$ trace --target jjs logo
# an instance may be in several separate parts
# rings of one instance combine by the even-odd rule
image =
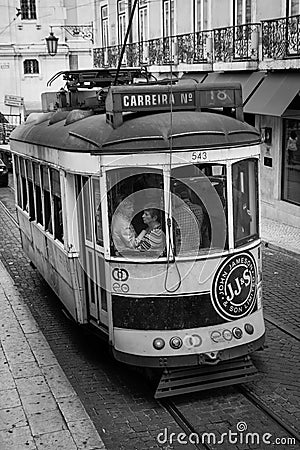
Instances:
[[[213,282],[212,291],[212,302],[214,307],[220,316],[227,320],[237,319],[248,315],[253,309],[255,305],[256,295],[256,290],[257,278],[255,262],[251,254],[245,253],[228,258],[218,271]]]

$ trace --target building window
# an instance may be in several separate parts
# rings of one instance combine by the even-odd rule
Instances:
[[[108,22],[108,6],[106,5],[102,7],[101,8],[101,22],[102,42],[102,46],[103,48],[107,48],[109,45],[109,41]]]
[[[36,4],[35,0],[21,0],[20,6],[21,12],[21,19],[24,20],[33,20],[37,19],[36,8]]]
[[[251,1],[253,0],[234,0],[235,4],[234,2],[235,13],[234,15],[235,25],[241,25],[249,23],[251,23],[252,16],[251,5]]]
[[[39,72],[39,64],[37,60],[35,59],[29,59],[24,61],[24,74],[38,74]]]
[[[163,37],[167,37],[175,35],[174,34],[174,0],[163,0]]]
[[[300,11],[300,4],[299,0],[291,0],[289,1],[288,2],[288,16],[299,15]]]
[[[148,20],[147,1],[145,0],[140,0],[139,3],[138,25],[139,39],[140,43],[148,40]]]
[[[205,30],[209,29],[208,28],[208,0],[194,0],[194,30],[195,32]]]
[[[124,0],[119,0],[117,5],[118,7],[118,35],[119,45],[123,44],[124,40],[125,40],[126,28],[126,1]]]
[[[282,164],[283,168],[282,191],[282,199],[295,204],[300,205],[300,121],[288,119],[284,121],[283,153]]]

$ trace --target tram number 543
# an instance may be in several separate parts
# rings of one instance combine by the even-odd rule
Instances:
[[[207,160],[207,152],[203,151],[205,152],[199,151],[201,152],[193,152],[191,158],[192,161],[198,161]]]

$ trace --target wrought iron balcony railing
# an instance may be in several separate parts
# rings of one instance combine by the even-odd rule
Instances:
[[[172,63],[176,64],[181,63],[193,64],[200,63],[206,63],[210,61],[212,57],[212,31],[203,31],[200,32],[154,39],[146,41],[127,44],[123,58],[122,64],[132,67],[136,67],[146,65],[167,65]],[[118,63],[118,59],[121,52],[121,45],[94,49],[94,67],[116,67]]]
[[[214,47],[214,61],[219,62],[247,61],[252,60],[258,60],[258,41],[260,24],[256,23],[252,23],[250,24],[245,24],[232,27],[229,27],[214,29],[213,33]]]
[[[128,44],[122,61],[123,65],[134,67],[146,65],[146,66],[176,64],[203,64],[211,62],[259,61],[259,43],[261,34],[261,51],[262,59],[279,59],[298,58],[300,54],[300,15],[276,19],[265,20],[260,23],[243,24],[238,26],[220,28],[212,30],[161,38],[152,39],[147,41]],[[94,48],[94,67],[117,67],[118,62],[121,51],[121,45],[102,48]]]
[[[283,18],[262,21],[262,59],[282,59],[300,57],[300,15],[296,15]]]

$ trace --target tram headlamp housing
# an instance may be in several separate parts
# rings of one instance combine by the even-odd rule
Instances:
[[[182,347],[183,343],[181,338],[176,336],[171,338],[169,344],[170,342],[170,347],[174,349],[178,349]]]
[[[232,332],[234,337],[237,339],[241,339],[243,335],[243,331],[240,328],[236,327],[234,328],[233,328]]]
[[[253,325],[252,325],[248,323],[244,325],[244,328],[247,334],[252,335],[254,333],[254,329]]]
[[[165,344],[165,341],[161,338],[155,338],[153,342],[153,346],[156,350],[160,350],[164,348]]]

